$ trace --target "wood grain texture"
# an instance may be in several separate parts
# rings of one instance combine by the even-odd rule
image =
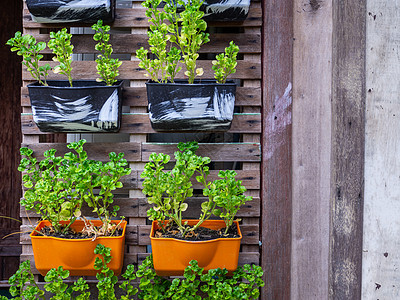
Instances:
[[[230,41],[234,41],[237,46],[238,44],[241,53],[261,53],[261,34],[223,34],[217,33],[209,35],[210,41],[200,48],[199,53],[220,53],[222,48],[223,49],[228,46]],[[147,34],[113,34],[110,38],[110,42],[113,47],[114,53],[124,54],[127,53],[134,53],[143,46],[147,50],[149,47],[147,42],[148,38]],[[93,35],[85,34],[77,34],[72,37],[71,42],[74,47],[74,53],[98,53],[95,49],[96,42],[93,39]],[[41,34],[34,36],[38,41],[48,42],[50,38],[50,34]],[[48,48],[45,48],[42,53],[48,54],[52,54],[52,50]]]
[[[83,79],[92,80],[98,77],[96,67],[96,62],[92,61],[72,61],[72,78],[75,80],[79,80]],[[238,59],[237,70],[233,78],[242,79],[261,79],[261,64],[258,62],[249,62]],[[140,80],[147,80],[148,78],[144,76],[145,70],[139,67],[139,61],[124,61],[119,69],[119,79],[123,80],[127,79],[131,80],[135,79]],[[213,78],[212,61],[200,60],[202,61],[198,61],[197,67],[205,70],[202,78]],[[64,80],[66,79],[65,75],[57,74],[50,72],[47,80]],[[33,79],[28,71],[24,67],[23,69],[22,78],[24,81]],[[43,61],[41,64],[49,63],[53,68],[56,64],[55,62],[47,61]],[[184,73],[180,72],[176,78],[184,78]]]
[[[129,9],[122,8],[120,9],[116,9],[116,17],[113,23],[113,27],[118,28],[146,28],[150,26],[145,15],[145,8],[141,8]],[[262,15],[261,6],[259,2],[252,2],[250,7],[249,14],[246,20],[242,22],[209,22],[207,26],[234,27],[250,27],[261,26],[262,22]],[[23,20],[23,24],[24,28],[61,28],[67,25],[61,23],[55,24],[42,24],[34,22],[31,17],[28,11],[24,10]],[[73,26],[84,27],[88,27],[92,25],[85,23],[78,24],[78,23]]]
[[[295,0],[294,27],[293,90],[293,149],[292,206],[293,210],[292,233],[291,299],[328,299],[328,281],[330,190],[331,119],[332,41],[332,7],[329,1],[317,2],[318,5]]]
[[[333,1],[333,47],[332,114],[332,150],[331,199],[330,250],[329,299],[361,299],[362,238],[363,214],[364,165],[365,121],[365,52],[366,0],[360,1]]]
[[[273,0],[263,2],[263,18],[264,24],[262,29],[263,43],[263,135],[262,146],[263,150],[262,175],[262,244],[261,265],[264,271],[264,279],[266,286],[262,291],[262,299],[290,299],[291,249],[291,238],[292,198],[291,194],[292,184],[291,180],[292,130],[292,119],[291,115],[292,107],[291,87],[293,70],[292,69],[293,29],[293,1],[289,0],[285,1]]]
[[[19,219],[19,215],[18,200],[21,196],[21,179],[20,174],[17,170],[20,158],[19,153],[20,144],[22,140],[21,131],[19,130],[21,106],[19,98],[21,97],[19,87],[22,84],[21,79],[21,59],[14,53],[10,52],[10,47],[5,45],[6,41],[14,35],[15,31],[20,30],[22,23],[22,14],[21,16],[22,5],[22,1],[13,1],[1,8],[0,13],[1,24],[0,37],[0,62],[1,60],[0,69],[0,118],[2,126],[0,133],[0,204],[0,215]],[[0,239],[0,280],[7,280],[18,268],[18,257],[21,250],[17,239],[13,238],[7,239]],[[0,218],[1,237],[16,231],[19,223],[10,219]],[[14,255],[9,255],[11,250],[15,250]]]
[[[400,13],[398,1],[372,1],[368,0],[366,12],[366,92],[365,172],[364,216],[362,284],[362,299],[398,299],[400,295],[397,283],[400,278],[398,266],[400,262],[400,238],[400,219],[398,213],[400,209],[400,188],[399,184],[400,168],[400,125],[399,121],[400,105],[399,97],[400,93],[400,60],[399,56],[400,50]]]

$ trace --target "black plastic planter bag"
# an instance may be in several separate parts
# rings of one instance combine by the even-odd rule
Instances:
[[[40,23],[62,23],[75,22],[94,23],[100,19],[106,22],[112,22],[115,17],[115,0],[26,0],[27,6],[32,16],[33,21]]]
[[[212,80],[207,80],[197,81],[193,84],[188,84],[187,81],[178,80],[173,83],[158,83],[150,82],[146,83],[147,87],[148,104],[150,121],[153,129],[157,131],[225,131],[230,129],[233,116],[236,88],[236,84],[232,81],[225,84],[219,84]]]
[[[92,81],[73,81],[73,87],[70,87],[68,81],[48,81],[49,86],[43,86],[38,83],[28,85],[28,87],[34,121],[42,132],[67,132],[71,133],[84,132],[118,132],[120,127],[122,95],[122,81],[117,81],[115,86],[107,86],[103,83]]]

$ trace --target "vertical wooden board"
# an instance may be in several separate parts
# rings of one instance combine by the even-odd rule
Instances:
[[[331,199],[330,250],[329,293],[329,299],[361,299],[362,238],[364,170],[365,82],[365,35],[366,1],[337,1],[333,2],[333,41],[332,114],[332,150]]]
[[[0,133],[0,203],[0,215],[19,219],[19,207],[18,202],[21,195],[21,178],[20,173],[17,169],[20,160],[19,153],[20,144],[22,139],[20,128],[20,116],[21,108],[20,104],[21,66],[21,59],[15,53],[10,51],[11,47],[5,45],[6,41],[10,38],[14,36],[15,31],[20,30],[22,23],[22,1],[13,1],[1,8],[0,13],[1,26],[0,35],[0,59],[1,63],[0,68],[0,118],[2,126]],[[10,274],[18,270],[17,259],[3,252],[8,248],[10,240],[15,248],[20,248],[18,240],[12,238],[10,239],[0,239],[0,261],[2,265],[0,268],[0,280],[7,280]],[[5,235],[11,233],[19,226],[19,222],[4,218],[0,218],[0,231],[2,234],[1,238]],[[18,256],[18,252],[15,252],[15,256]]]
[[[293,20],[293,0],[272,0],[263,2],[263,17],[264,23],[262,31],[263,39],[263,138],[262,145],[263,149],[262,176],[262,247],[261,262],[264,272],[264,280],[266,284],[262,291],[262,299],[290,299],[291,249],[291,232],[292,204],[291,191],[292,187],[291,176],[292,99],[292,74]]]
[[[331,122],[332,32],[332,6],[330,1],[318,2],[295,0],[294,26],[293,89],[293,157],[292,207],[293,211],[292,230],[291,299],[328,299],[328,277],[329,237],[330,180]]]
[[[400,220],[399,216],[400,206],[400,121],[400,80],[400,57],[400,17],[399,2],[395,0],[367,0],[366,72],[366,114],[365,169],[364,225],[363,242],[363,254],[362,299],[400,299],[399,283],[400,279],[400,272],[398,268],[400,261]]]

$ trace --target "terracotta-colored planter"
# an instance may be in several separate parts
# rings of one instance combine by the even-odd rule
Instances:
[[[150,235],[154,267],[158,275],[163,276],[172,276],[183,275],[184,270],[189,264],[190,260],[197,260],[200,267],[204,268],[206,271],[217,268],[225,268],[230,272],[237,270],[238,259],[240,247],[240,242],[242,238],[238,222],[235,221],[238,231],[240,237],[236,238],[222,238],[204,241],[188,241],[171,238],[154,238],[155,231],[159,228],[157,221],[153,221]],[[225,227],[224,221],[220,220],[206,220],[201,226],[212,229],[220,229]],[[196,224],[198,220],[185,220],[190,225]]]
[[[52,268],[63,266],[64,270],[69,270],[71,276],[94,276],[98,271],[94,269],[94,262],[97,255],[93,254],[97,244],[101,244],[112,249],[111,252],[112,259],[108,267],[118,276],[121,272],[124,256],[125,234],[127,221],[111,221],[121,225],[123,229],[122,236],[110,237],[99,237],[92,241],[92,239],[65,239],[38,235],[34,230],[30,235],[32,243],[36,269],[44,276]],[[76,220],[70,227],[78,231],[83,230],[84,222],[80,220]],[[50,221],[40,221],[35,230],[40,230],[44,227],[50,225]],[[98,219],[90,221],[96,226],[103,224]]]

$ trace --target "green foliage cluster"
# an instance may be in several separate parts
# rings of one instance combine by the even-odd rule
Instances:
[[[108,32],[110,31],[110,26],[104,25],[102,20],[98,20],[96,24],[92,25],[92,29],[96,31],[93,37],[94,40],[98,42],[95,46],[95,50],[100,51],[100,54],[96,60],[97,66],[96,66],[98,73],[101,77],[96,80],[100,82],[103,81],[109,86],[113,85],[117,80],[115,79],[119,74],[118,68],[121,66],[122,62],[115,58],[110,58],[113,51],[112,45],[110,43],[109,45],[110,35]]]
[[[37,42],[35,38],[27,33],[23,35],[18,30],[14,37],[9,39],[6,44],[10,46],[12,51],[23,57],[22,63],[26,66],[32,77],[38,81],[42,85],[48,86],[47,80],[48,72],[52,69],[49,64],[40,65],[40,60],[44,57],[41,53],[46,47],[46,42]],[[111,58],[113,50],[111,44],[109,44],[110,35],[108,33],[110,30],[110,26],[104,25],[102,19],[91,27],[96,31],[93,37],[97,42],[95,49],[101,52],[96,61],[96,67],[100,78],[96,81],[103,81],[108,85],[112,85],[118,80],[114,79],[119,75],[118,69],[123,63],[117,59]],[[58,73],[67,76],[70,85],[72,88],[72,63],[73,46],[71,43],[72,34],[68,33],[67,29],[64,28],[56,32],[50,32],[50,39],[47,45],[53,52],[54,55],[53,60],[58,63],[53,69],[53,73]]]
[[[220,216],[226,223],[225,235],[232,224],[237,212],[245,202],[252,200],[252,197],[243,195],[246,190],[241,181],[234,178],[237,174],[234,170],[220,171],[218,175],[221,178],[211,182],[207,180],[209,173],[209,168],[210,158],[196,155],[195,152],[198,148],[197,142],[189,142],[187,143],[178,143],[178,150],[174,153],[176,161],[174,167],[170,170],[166,170],[166,166],[170,160],[170,156],[162,153],[152,153],[148,162],[145,166],[141,176],[144,180],[143,184],[143,193],[147,195],[147,201],[154,206],[147,211],[150,220],[157,220],[162,227],[166,220],[174,222],[178,227],[183,236],[199,227],[202,223],[213,215]],[[208,197],[208,201],[201,203],[201,214],[198,222],[195,226],[190,226],[182,222],[182,214],[188,207],[186,199],[193,196],[193,189],[191,178],[196,175],[196,181],[203,185],[203,195]]]
[[[146,15],[151,23],[148,35],[149,50],[145,50],[143,47],[136,51],[136,55],[140,61],[139,66],[147,71],[146,75],[156,82],[174,82],[175,77],[182,68],[179,63],[183,63],[186,69],[185,74],[188,78],[188,82],[192,84],[197,76],[201,76],[204,72],[202,68],[197,68],[197,60],[199,56],[198,52],[202,45],[210,41],[209,34],[205,32],[207,28],[207,23],[203,20],[204,12],[200,11],[202,3],[200,0],[183,1],[184,0],[147,0],[142,4],[146,9]],[[225,68],[222,72],[226,82],[226,76],[234,72],[231,69],[228,73],[228,60],[220,67]],[[236,64],[231,61],[236,61],[237,55],[231,55],[229,58],[229,68],[235,68]],[[214,74],[218,83],[225,83],[220,80],[221,70]],[[162,9],[158,8],[163,1],[165,4]],[[150,52],[154,58],[148,58]],[[179,14],[178,7],[183,9]],[[238,47],[234,46],[235,52]],[[220,65],[215,65],[217,69]]]
[[[214,71],[216,80],[221,83],[226,83],[227,77],[231,74],[236,72],[237,60],[237,55],[239,51],[239,47],[231,41],[228,47],[225,48],[225,53],[217,54],[216,59],[212,62],[213,64],[212,68]]]
[[[8,40],[6,44],[11,46],[11,51],[13,52],[17,51],[17,55],[22,56],[23,58],[22,64],[26,66],[32,77],[37,80],[41,84],[47,86],[47,81],[48,71],[52,69],[48,63],[43,66],[39,66],[39,62],[43,57],[43,55],[39,53],[46,48],[46,42],[37,42],[33,36],[29,35],[22,35],[19,31],[15,33],[15,37]]]
[[[26,147],[20,149],[22,157],[18,170],[24,173],[22,179],[26,190],[20,204],[28,210],[33,210],[44,219],[49,220],[52,224],[56,232],[61,233],[67,230],[70,225],[81,215],[81,208],[84,201],[92,208],[102,222],[104,228],[108,229],[112,217],[116,216],[119,206],[110,207],[114,201],[112,191],[122,187],[121,177],[130,174],[131,169],[127,167],[128,163],[123,157],[123,153],[117,154],[112,151],[109,155],[110,162],[104,162],[93,160],[89,160],[86,152],[83,148],[86,140],[82,140],[66,145],[75,152],[69,152],[62,156],[56,156],[56,149],[50,149],[44,152],[44,159],[40,161],[33,154],[33,150]],[[63,226],[60,221],[70,221],[69,225]],[[100,189],[98,196],[95,191]]]
[[[72,34],[68,33],[66,28],[64,28],[59,31],[55,32],[50,32],[50,39],[48,43],[48,47],[52,50],[55,55],[53,58],[54,61],[59,63],[59,65],[55,66],[53,70],[54,73],[59,73],[63,75],[67,76],[69,82],[71,87],[73,86],[72,81],[72,77],[71,73],[72,69],[71,62],[72,62],[73,46],[71,43]]]
[[[175,278],[171,281],[164,277],[158,276],[153,266],[152,257],[148,256],[138,268],[136,272],[133,265],[128,265],[122,276],[123,280],[119,287],[123,292],[119,299],[114,288],[118,281],[113,271],[106,266],[111,260],[111,249],[100,244],[96,246],[95,253],[101,256],[96,258],[95,269],[100,271],[96,276],[97,280],[98,300],[123,300],[134,299],[136,294],[139,299],[150,300],[186,300],[190,299],[194,300],[201,299],[216,300],[225,299],[229,300],[258,299],[259,295],[259,289],[265,285],[262,280],[263,272],[260,266],[246,265],[237,269],[232,276],[227,276],[227,270],[218,268],[204,273],[204,269],[199,267],[197,261],[192,260],[185,270],[182,278]],[[46,275],[44,290],[52,294],[51,300],[89,300],[91,295],[88,283],[82,278],[78,278],[71,286],[63,281],[69,277],[69,272],[61,267],[51,269]],[[11,294],[15,300],[23,300],[46,299],[43,291],[37,286],[30,268],[30,261],[21,262],[19,269],[9,280]],[[139,279],[139,288],[134,287],[135,279]],[[5,296],[0,296],[0,300],[6,300]]]

